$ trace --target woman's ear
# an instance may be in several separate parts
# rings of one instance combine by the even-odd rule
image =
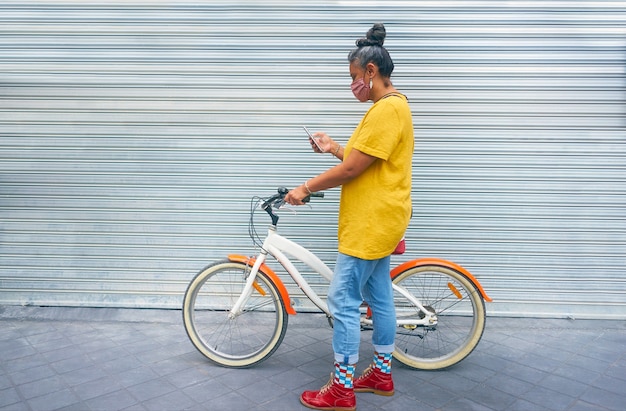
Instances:
[[[371,78],[375,77],[378,72],[378,69],[376,65],[371,62],[366,65],[366,72]]]

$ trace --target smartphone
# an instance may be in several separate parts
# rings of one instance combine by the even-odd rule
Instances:
[[[320,151],[321,152],[323,153],[324,151],[320,146],[317,141],[317,139],[313,137],[313,136],[305,126],[303,126],[304,131],[306,132],[309,137],[314,143]]]

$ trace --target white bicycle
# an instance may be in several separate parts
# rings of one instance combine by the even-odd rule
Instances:
[[[272,220],[258,255],[254,257],[232,254],[225,260],[208,265],[193,278],[185,292],[183,304],[183,319],[186,331],[193,345],[211,361],[222,366],[234,368],[250,367],[261,362],[274,353],[281,343],[286,333],[289,315],[296,315],[290,296],[281,279],[265,262],[269,255],[276,259],[315,306],[325,313],[331,326],[333,322],[326,303],[314,290],[294,264],[293,260],[300,261],[330,282],[333,274],[330,268],[310,251],[277,232],[278,217],[274,211],[283,205],[288,189],[279,187],[277,194],[257,201],[251,211],[249,231],[254,242],[255,232],[253,217],[255,210],[261,209],[268,213]],[[397,321],[394,358],[408,367],[419,369],[441,369],[454,365],[469,355],[480,341],[484,330],[486,317],[484,301],[491,301],[476,278],[465,269],[451,262],[433,258],[424,258],[405,262],[391,270]],[[363,305],[361,323],[363,329],[372,329],[371,310]],[[323,197],[322,193],[313,193],[314,197]]]

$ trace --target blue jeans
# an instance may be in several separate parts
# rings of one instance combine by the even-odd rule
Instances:
[[[334,319],[333,338],[332,342],[335,361],[346,364],[356,364],[359,356],[360,330],[360,312],[359,308],[363,301],[367,302],[372,311],[374,327],[372,341],[375,351],[381,353],[393,353],[396,324],[395,308],[393,302],[393,292],[390,274],[390,257],[374,260],[365,260],[339,253],[337,260],[333,278],[331,282],[328,294],[328,306]]]

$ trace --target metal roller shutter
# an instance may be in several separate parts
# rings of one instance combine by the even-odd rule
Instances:
[[[474,272],[495,302],[487,308],[490,315],[521,315],[626,318],[626,138],[626,1],[394,1],[282,2],[136,1],[105,2],[12,1],[0,3],[0,304],[20,304],[179,308],[185,285],[202,266],[231,252],[253,253],[246,231],[250,197],[270,194],[278,186],[293,186],[336,163],[328,156],[312,155],[300,125],[327,132],[344,143],[366,108],[351,97],[346,57],[353,44],[375,21],[384,21],[388,31],[386,44],[396,64],[394,84],[410,98],[415,121],[414,196],[415,213],[408,234],[409,252],[393,261],[430,255],[454,260]],[[332,264],[335,256],[335,231],[338,189],[309,208],[282,217],[282,229]],[[259,232],[266,221],[259,214]]]

